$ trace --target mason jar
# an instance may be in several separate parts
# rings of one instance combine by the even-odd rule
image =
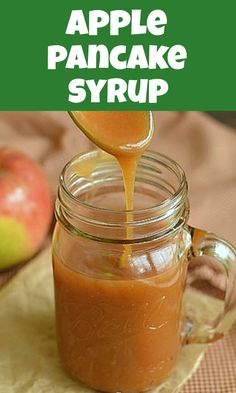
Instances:
[[[56,312],[56,324],[58,348],[65,367],[72,377],[99,391],[133,393],[142,392],[162,384],[176,366],[182,346],[190,342],[212,342],[224,335],[224,322],[235,307],[235,297],[233,286],[235,279],[235,249],[227,242],[208,232],[188,226],[189,208],[186,177],[180,166],[168,157],[155,152],[147,152],[141,157],[137,170],[135,185],[134,210],[126,212],[123,181],[119,166],[113,157],[97,149],[75,157],[66,165],[61,175],[56,204],[57,222],[53,239],[53,260]],[[202,316],[202,299],[207,299],[206,304],[216,303],[215,314]]]

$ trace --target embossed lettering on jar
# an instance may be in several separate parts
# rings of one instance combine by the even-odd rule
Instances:
[[[133,217],[131,222],[126,220],[125,203],[122,176],[115,160],[104,153],[93,151],[72,160],[62,173],[56,209],[58,221],[54,235],[53,246],[57,330],[58,347],[66,368],[70,374],[94,389],[107,392],[138,393],[159,385],[169,374],[176,364],[182,343],[182,334],[184,327],[182,308],[182,300],[187,269],[187,255],[190,244],[190,236],[185,226],[188,215],[187,186],[184,174],[177,164],[160,154],[148,152],[141,159],[138,167],[136,179]],[[129,250],[128,262],[124,265],[120,262],[125,249]],[[126,238],[127,226],[132,227],[132,239]]]

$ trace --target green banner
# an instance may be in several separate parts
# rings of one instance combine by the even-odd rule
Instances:
[[[0,64],[0,110],[144,110],[236,110],[236,75],[235,26],[236,4],[235,0],[229,0],[224,3],[212,1],[142,1],[125,1],[55,0],[35,2],[27,0],[9,2],[2,2],[0,14],[1,59]]]

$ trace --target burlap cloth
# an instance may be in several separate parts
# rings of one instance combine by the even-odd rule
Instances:
[[[194,112],[164,112],[156,114],[156,133],[151,147],[170,156],[180,163],[187,175],[189,186],[189,195],[191,207],[190,224],[212,230],[235,244],[236,240],[236,132],[229,128],[213,120],[205,114]],[[40,162],[48,176],[53,191],[55,194],[58,181],[58,175],[64,164],[74,155],[89,148],[90,144],[76,129],[67,114],[63,112],[0,112],[0,137],[1,145],[7,145],[18,148],[24,151],[30,156]],[[182,393],[236,393],[236,326],[227,337],[210,347],[200,368],[182,390]],[[0,275],[0,286],[15,273],[16,269]]]

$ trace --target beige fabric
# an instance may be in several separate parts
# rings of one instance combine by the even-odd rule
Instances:
[[[190,221],[192,225],[208,229],[215,232],[236,244],[236,131],[213,120],[208,115],[198,112],[163,112],[155,114],[156,122],[156,130],[153,142],[151,147],[177,160],[184,169],[188,178],[191,209]],[[41,163],[47,174],[55,194],[59,175],[64,164],[74,155],[89,148],[90,144],[76,129],[68,115],[64,112],[0,112],[0,144],[19,148]],[[236,393],[236,328],[227,338],[211,347],[199,371],[187,384],[183,391],[185,393]],[[0,283],[8,278],[13,272],[0,275]]]
[[[159,123],[157,114],[157,130],[152,146],[176,160],[182,166],[186,173],[189,185],[189,194],[191,210],[190,222],[195,226],[205,228],[213,231],[229,240],[235,245],[236,241],[236,132],[212,119],[208,115],[196,112],[181,112],[177,113],[159,113]]]

